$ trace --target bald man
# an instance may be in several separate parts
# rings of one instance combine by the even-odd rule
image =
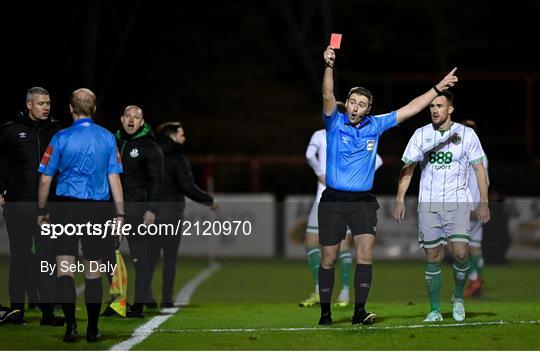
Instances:
[[[122,186],[124,191],[127,212],[126,223],[131,224],[132,228],[136,228],[142,224],[146,225],[153,224],[156,218],[156,206],[160,196],[160,185],[163,177],[164,157],[161,149],[156,142],[150,126],[145,120],[142,109],[134,104],[125,108],[120,118],[121,128],[115,133],[117,144],[121,158],[124,171],[121,177]],[[127,318],[143,318],[143,306],[147,301],[149,289],[149,274],[148,241],[154,239],[142,234],[136,234],[128,237],[128,241],[131,259],[135,269],[135,295],[134,304],[127,313]]]
[[[122,187],[119,175],[122,171],[114,135],[107,130],[93,122],[92,117],[96,110],[96,97],[90,89],[82,88],[72,92],[69,108],[74,122],[70,127],[55,134],[46,150],[39,167],[41,175],[38,193],[38,225],[42,226],[42,236],[49,223],[49,210],[47,206],[47,200],[53,176],[59,176],[56,191],[57,200],[51,219],[54,225],[63,225],[64,232],[55,239],[55,244],[58,285],[57,299],[62,306],[66,320],[66,330],[63,341],[74,342],[78,339],[75,311],[76,294],[74,276],[75,272],[85,272],[85,299],[88,318],[87,335],[87,342],[97,342],[100,338],[98,322],[102,298],[101,270],[95,270],[102,267],[103,248],[107,248],[107,236],[96,236],[95,224],[103,229],[106,221],[112,218],[109,199],[112,194],[116,210],[116,223],[123,223],[124,212]],[[81,225],[91,223],[92,228],[78,228],[76,235],[68,235],[68,226]],[[75,262],[78,252],[79,238],[82,244],[83,262]]]

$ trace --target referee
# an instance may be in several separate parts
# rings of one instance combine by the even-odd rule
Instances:
[[[454,76],[455,68],[431,89],[398,110],[390,113],[376,116],[370,114],[373,98],[370,91],[362,87],[354,87],[348,93],[345,113],[341,113],[337,110],[333,74],[336,54],[330,46],[323,53],[325,64],[322,88],[323,102],[323,117],[327,134],[327,145],[326,188],[322,195],[318,212],[319,236],[322,252],[318,276],[321,307],[320,325],[330,325],[332,321],[330,307],[334,282],[334,270],[340,248],[340,242],[345,238],[347,227],[351,230],[356,248],[356,265],[354,281],[355,293],[355,306],[351,324],[373,324],[376,314],[366,312],[365,306],[371,285],[373,248],[377,227],[377,210],[379,206],[375,197],[371,192],[374,176],[378,141],[382,133],[415,115],[425,108],[442,91],[454,85],[458,79]]]
[[[92,224],[92,230],[96,231],[94,225],[105,223],[109,217],[108,210],[108,202],[111,192],[116,208],[116,223],[123,223],[123,194],[119,175],[122,171],[114,135],[105,129],[95,124],[91,117],[96,111],[96,97],[89,89],[81,88],[72,93],[70,101],[70,109],[74,122],[70,127],[55,134],[46,150],[39,167],[41,175],[38,194],[38,224],[49,222],[49,211],[47,207],[47,200],[53,176],[58,175],[58,182],[56,190],[57,200],[53,214],[53,222],[65,225]],[[100,338],[98,322],[102,298],[101,272],[90,267],[90,262],[101,264],[101,259],[107,247],[106,240],[99,236],[83,232],[81,236],[64,234],[55,239],[58,284],[57,299],[62,305],[66,321],[66,330],[63,341],[70,342],[76,341],[78,336],[75,313],[76,292],[74,278],[75,271],[85,271],[85,299],[88,318],[87,341],[96,343]],[[82,267],[80,263],[67,270],[66,264],[74,265],[78,252],[79,238],[81,238],[84,262]]]

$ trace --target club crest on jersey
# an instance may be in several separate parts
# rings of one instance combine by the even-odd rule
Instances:
[[[28,135],[24,132],[21,132],[18,134],[20,139],[25,139],[27,136]]]
[[[135,148],[131,150],[129,154],[132,158],[137,158],[139,156],[139,152],[137,148]]]
[[[461,138],[459,135],[455,134],[451,137],[451,142],[456,145],[460,144],[462,139]]]
[[[375,140],[367,140],[366,145],[367,150],[369,151],[373,151],[374,149],[375,144]]]

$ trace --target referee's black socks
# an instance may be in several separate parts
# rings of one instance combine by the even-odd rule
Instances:
[[[75,323],[75,313],[76,291],[75,285],[73,277],[67,275],[63,275],[58,277],[57,285],[57,299],[59,303],[61,303],[67,326],[73,326]]]
[[[330,309],[332,294],[334,283],[335,271],[335,267],[328,269],[323,268],[322,265],[320,267],[319,265],[318,276],[319,291],[321,311],[321,315],[330,314]]]
[[[85,299],[87,311],[88,319],[88,324],[87,331],[96,332],[98,331],[98,321],[102,302],[103,288],[102,284],[101,277],[93,279],[85,279]]]
[[[355,313],[360,312],[365,310],[365,305],[368,297],[372,279],[372,264],[356,264],[355,276],[354,280],[355,294]]]

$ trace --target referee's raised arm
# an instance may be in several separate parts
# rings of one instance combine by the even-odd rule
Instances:
[[[433,99],[442,94],[442,92],[454,86],[454,84],[458,81],[458,77],[454,75],[458,67],[454,67],[442,80],[425,93],[412,100],[408,104],[401,108],[397,110],[396,115],[396,120],[398,124],[402,123],[411,117],[417,114],[429,105]]]
[[[325,68],[324,72],[322,88],[323,104],[323,110],[324,114],[328,116],[332,114],[336,108],[336,100],[334,94],[334,86],[333,69],[335,61],[335,52],[329,45],[324,52],[323,56],[325,63]]]

